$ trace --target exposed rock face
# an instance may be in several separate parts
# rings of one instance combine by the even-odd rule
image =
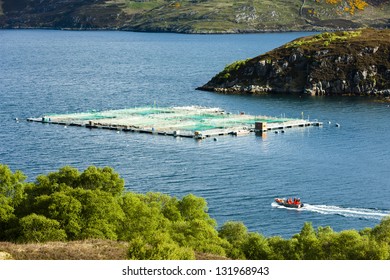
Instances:
[[[244,61],[234,63],[228,66],[210,81],[199,89],[225,93],[246,94],[279,93],[293,93],[315,95],[375,95],[390,96],[390,30],[380,30],[367,29],[357,31],[325,33],[314,36],[300,38],[260,56]]]

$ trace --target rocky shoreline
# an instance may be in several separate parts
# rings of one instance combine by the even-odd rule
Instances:
[[[324,33],[318,35],[300,38],[260,56],[244,61],[238,61],[228,66],[207,83],[197,89],[230,94],[256,94],[279,93],[315,95],[345,95],[390,96],[390,30],[385,30],[363,29],[365,30]]]

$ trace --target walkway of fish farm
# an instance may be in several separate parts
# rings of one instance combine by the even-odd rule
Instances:
[[[185,107],[171,107],[165,108],[145,107],[107,111],[66,114],[52,114],[37,118],[28,118],[29,121],[56,124],[70,126],[80,126],[90,128],[98,128],[122,131],[136,132],[163,135],[169,135],[177,137],[186,137],[200,139],[211,137],[226,135],[236,135],[247,134],[251,132],[257,132],[261,133],[273,130],[277,131],[296,127],[319,126],[323,124],[320,122],[297,119],[247,115],[243,113],[237,114],[233,114],[226,112],[219,108],[209,108],[194,106],[189,106]]]

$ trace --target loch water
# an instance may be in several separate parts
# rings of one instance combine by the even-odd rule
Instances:
[[[358,230],[378,224],[383,217],[390,214],[390,108],[388,104],[365,98],[342,97],[256,96],[225,95],[194,90],[204,84],[229,63],[258,55],[308,33],[286,33],[231,35],[196,35],[102,31],[0,30],[0,163],[8,165],[13,171],[22,170],[32,182],[37,175],[57,170],[67,164],[83,170],[90,165],[113,167],[125,180],[127,190],[143,193],[153,191],[181,197],[189,193],[204,197],[207,201],[210,215],[217,220],[219,226],[229,220],[243,221],[250,231],[257,231],[267,236],[279,235],[288,238],[299,232],[305,221],[312,222],[314,226],[330,226],[337,231],[354,228]],[[218,141],[188,139],[72,127],[26,122],[26,118],[52,113],[83,112],[93,110],[117,109],[148,105],[153,106],[180,106],[195,105],[221,108],[231,113],[244,112],[248,114],[317,119],[323,123],[322,127],[288,129],[282,134],[269,133],[265,136],[218,137]],[[273,204],[274,197],[299,196],[307,206],[300,210],[278,207]]]

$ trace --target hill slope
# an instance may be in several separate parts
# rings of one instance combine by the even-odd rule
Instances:
[[[177,1],[161,0],[43,0],[39,1],[27,0],[0,0],[0,27],[7,28],[60,28],[83,29],[118,29],[138,31],[159,31],[193,33],[228,33],[274,31],[309,30],[346,29],[360,27],[390,27],[390,0],[292,0],[288,1],[278,0],[249,0],[243,1],[197,0]]]
[[[300,38],[267,53],[245,61],[238,61],[228,66],[210,81],[198,89],[229,93],[244,93],[248,94],[275,93],[304,93],[312,95],[371,95],[390,96],[390,30],[382,30],[364,29],[364,30],[324,33],[317,35]]]

